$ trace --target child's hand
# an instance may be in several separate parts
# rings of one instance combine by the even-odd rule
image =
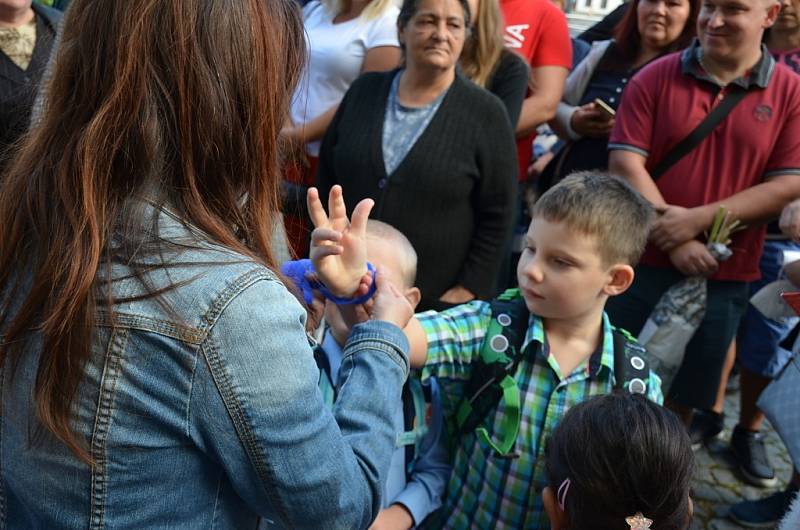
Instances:
[[[326,215],[316,188],[309,188],[307,198],[309,213],[315,228],[312,234],[310,257],[318,276],[332,294],[341,297],[351,297],[358,290],[366,271],[367,254],[366,249],[366,227],[368,216],[375,202],[370,199],[360,201],[352,213],[352,224],[347,218],[341,187],[337,185],[331,189],[328,201],[328,210],[330,215]]]
[[[374,297],[374,301],[371,311],[371,318],[374,320],[382,320],[393,324],[402,329],[406,326],[413,315],[414,311],[412,306],[406,298],[388,279],[384,271],[380,268],[378,268],[376,279],[377,285],[377,291]]]

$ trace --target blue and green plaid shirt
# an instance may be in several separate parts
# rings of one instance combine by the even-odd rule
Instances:
[[[522,408],[520,430],[514,451],[520,456],[513,458],[504,458],[494,453],[490,447],[471,433],[457,441],[453,469],[443,506],[443,528],[454,529],[548,529],[549,525],[542,503],[541,494],[547,483],[544,454],[545,442],[568,409],[592,396],[609,394],[614,388],[614,359],[612,329],[605,313],[603,319],[603,346],[569,375],[562,374],[554,357],[549,354],[542,321],[537,315],[531,315],[523,347],[523,357],[519,364],[515,378],[520,389]],[[445,412],[451,416],[461,400],[466,384],[470,380],[473,363],[479,359],[481,347],[492,317],[490,303],[475,301],[438,313],[431,311],[417,315],[428,339],[428,355],[422,378],[436,376],[442,389]],[[492,439],[497,439],[504,413],[502,402],[482,423]],[[660,380],[652,371],[648,383],[648,398],[658,403],[663,401]]]

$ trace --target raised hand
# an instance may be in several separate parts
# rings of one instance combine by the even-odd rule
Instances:
[[[358,203],[352,213],[352,222],[348,220],[341,187],[337,185],[331,189],[328,200],[328,215],[324,210],[316,188],[309,188],[307,198],[309,214],[315,227],[311,237],[310,257],[319,278],[333,295],[343,297],[352,297],[358,290],[367,271],[366,226],[369,214],[374,204],[371,199],[364,199]]]

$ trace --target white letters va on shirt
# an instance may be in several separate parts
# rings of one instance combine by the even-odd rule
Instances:
[[[504,43],[507,48],[516,49],[522,48],[525,41],[525,37],[524,32],[529,29],[530,25],[528,24],[519,24],[517,25],[511,25],[506,27],[506,32],[504,36]]]

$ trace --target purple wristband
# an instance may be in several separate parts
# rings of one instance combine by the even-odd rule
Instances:
[[[359,297],[353,298],[346,298],[333,295],[321,281],[310,282],[312,287],[320,290],[327,299],[338,305],[349,305],[362,304],[364,303],[373,297],[377,289],[376,280],[376,270],[371,263],[367,262],[367,270],[372,274],[372,282],[367,293]]]
[[[373,297],[377,289],[376,280],[376,270],[373,265],[367,262],[367,269],[372,275],[372,283],[367,293],[357,298],[349,298],[339,297],[330,292],[328,288],[319,280],[311,281],[306,277],[306,273],[316,273],[310,260],[306,259],[292,261],[286,262],[281,268],[282,273],[290,278],[292,281],[302,293],[306,304],[309,305],[313,302],[312,290],[319,290],[326,298],[338,305],[362,304]]]

